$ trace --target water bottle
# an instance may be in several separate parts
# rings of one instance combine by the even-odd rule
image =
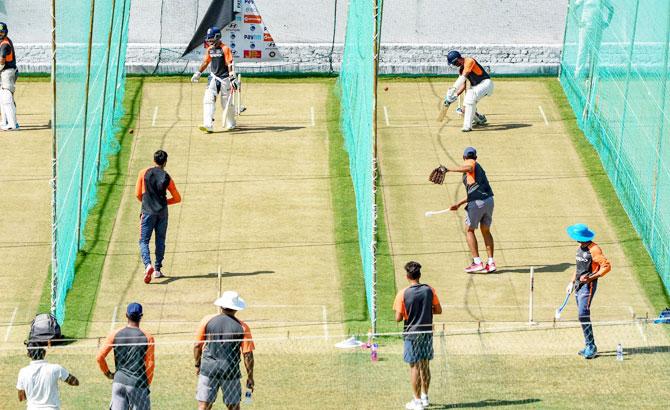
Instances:
[[[245,394],[244,403],[245,404],[251,404],[252,402],[252,391],[251,389],[247,389]]]
[[[378,345],[377,343],[373,343],[371,347],[371,361],[373,362],[377,362],[378,360]]]
[[[367,336],[367,341],[365,345],[366,348],[371,348],[372,344],[372,332],[370,331],[368,331]]]
[[[622,345],[619,343],[616,348],[616,360],[619,361],[623,361],[624,359],[624,354]]]

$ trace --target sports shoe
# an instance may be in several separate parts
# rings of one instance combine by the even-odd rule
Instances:
[[[475,113],[473,123],[477,125],[483,125],[487,123],[487,119],[485,115],[477,113]]]
[[[465,268],[465,272],[467,273],[471,273],[483,271],[485,269],[484,265],[480,262],[481,263],[474,263],[474,261],[471,265]]]
[[[208,134],[213,132],[213,128],[211,127],[207,127],[203,125],[201,126],[199,126],[198,129],[203,132],[208,133]]]
[[[13,127],[13,128],[6,125],[2,126],[1,129],[3,131],[17,131],[21,128],[20,127],[17,123],[16,127]]]
[[[153,277],[153,278],[157,279],[165,277],[161,271],[159,270],[154,270]]]
[[[427,394],[422,393],[421,396],[420,400],[423,407],[427,407],[430,405],[429,402],[429,398]]]
[[[592,359],[596,357],[597,355],[597,348],[594,344],[594,346],[588,347],[585,348],[584,352],[583,357],[588,360],[588,359]]]
[[[423,410],[424,408],[420,399],[414,399],[405,404],[405,409],[410,410]]]
[[[457,107],[455,111],[456,114],[460,116],[464,115],[464,109],[461,107]]]
[[[577,354],[580,356],[584,356],[584,353],[586,349],[585,347],[584,349],[581,349],[580,352],[579,350]]]
[[[497,268],[495,262],[491,263],[487,263],[485,266],[484,270],[489,273],[495,272]]]
[[[468,132],[472,131],[472,128],[462,128],[461,131],[464,132]]]
[[[151,281],[151,277],[154,270],[153,266],[150,264],[148,264],[145,269],[144,282],[145,284],[149,284]]]

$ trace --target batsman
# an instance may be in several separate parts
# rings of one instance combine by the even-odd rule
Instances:
[[[13,44],[7,35],[8,29],[6,23],[0,22],[0,111],[2,118],[0,129],[4,131],[9,131],[18,130],[19,126],[16,116],[16,105],[14,99],[15,86],[17,75],[17,67]]]
[[[458,68],[459,72],[459,76],[454,83],[452,87],[448,89],[444,102],[445,107],[447,107],[458,99],[458,96],[465,92],[464,103],[465,108],[463,116],[463,124],[462,131],[467,132],[471,131],[473,125],[484,125],[487,121],[485,115],[477,113],[476,109],[476,105],[483,97],[492,95],[494,87],[489,75],[486,71],[474,58],[467,57],[463,58],[458,51],[453,50],[448,53],[447,58],[449,64]],[[466,89],[466,81],[470,82],[470,87]]]
[[[577,353],[587,359],[596,358],[597,352],[590,315],[590,306],[597,290],[598,280],[607,274],[611,269],[610,263],[603,254],[601,249],[593,240],[595,233],[584,224],[576,224],[568,227],[567,232],[570,238],[580,243],[576,253],[576,271],[571,281],[566,288],[566,293],[574,287],[579,317],[585,340],[585,348]]]
[[[232,130],[236,127],[233,91],[239,89],[239,83],[235,74],[231,48],[221,41],[221,30],[217,27],[210,27],[206,33],[206,39],[207,47],[203,61],[198,70],[193,75],[191,81],[197,83],[205,70],[211,65],[207,86],[203,100],[203,125],[198,128],[202,131],[208,133],[213,132],[213,128],[216,100],[219,96],[223,110],[223,129]]]

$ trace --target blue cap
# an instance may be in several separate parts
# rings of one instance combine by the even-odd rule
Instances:
[[[595,233],[589,229],[587,225],[579,223],[569,226],[566,230],[569,236],[574,240],[580,242],[590,242],[595,237]]]
[[[448,52],[447,56],[447,60],[449,65],[455,65],[457,60],[460,58],[462,58],[461,54],[457,51],[456,50],[452,50]]]
[[[468,159],[472,159],[476,158],[477,154],[477,152],[475,148],[473,147],[467,147],[464,151],[463,156]]]
[[[128,317],[134,319],[138,319],[142,317],[143,313],[143,309],[141,304],[134,302],[130,303],[127,307],[127,312],[126,312]]]

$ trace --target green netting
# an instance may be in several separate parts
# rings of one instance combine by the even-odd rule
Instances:
[[[339,79],[341,110],[341,125],[350,162],[350,169],[355,193],[359,242],[369,315],[373,326],[376,320],[375,297],[375,222],[376,218],[375,199],[375,178],[374,135],[373,122],[375,106],[375,40],[375,19],[380,20],[381,14],[375,16],[375,1],[349,0],[347,25],[342,64]],[[378,0],[378,10],[381,10],[382,1]]]
[[[668,85],[670,30],[670,3],[666,0],[571,0],[567,17],[560,79],[569,101],[577,116],[580,126],[589,140],[594,145],[624,207],[650,254],[664,282],[666,289],[670,290],[670,172],[668,166],[670,158],[670,146],[667,141],[670,128],[670,117],[666,111],[670,101]]]
[[[83,243],[83,234],[88,213],[95,204],[98,180],[108,165],[107,157],[119,150],[115,135],[115,126],[122,114],[125,72],[124,68],[130,0],[79,0],[75,1],[56,1],[55,17],[56,21],[56,84],[55,107],[56,161],[56,212],[54,220],[55,238],[55,258],[52,268],[52,310],[61,324],[65,316],[65,299],[74,279],[77,254]],[[93,19],[91,27],[91,12]]]

